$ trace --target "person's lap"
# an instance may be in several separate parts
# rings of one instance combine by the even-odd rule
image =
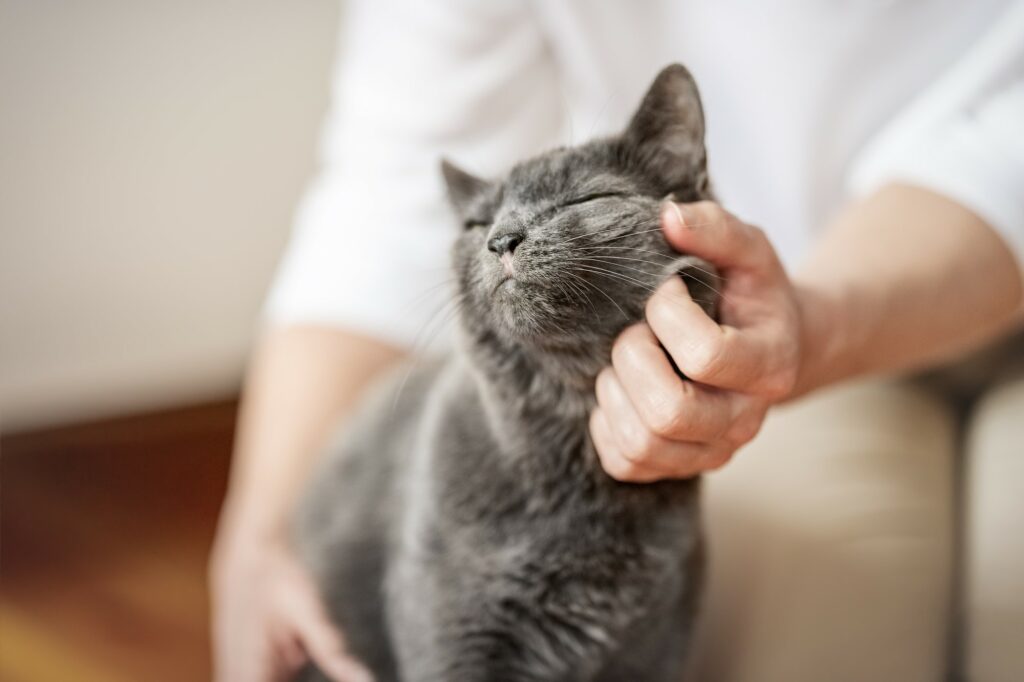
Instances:
[[[729,681],[784,682],[941,680],[947,668],[953,557],[956,420],[950,407],[937,396],[907,383],[874,382],[841,387],[771,413],[761,434],[724,469],[705,477],[704,502],[710,569],[695,649],[693,678],[702,682]]]

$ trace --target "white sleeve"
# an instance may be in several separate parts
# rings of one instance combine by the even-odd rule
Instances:
[[[352,0],[343,19],[342,46],[336,66],[332,105],[321,143],[321,169],[300,206],[293,232],[265,307],[270,324],[315,323],[344,327],[408,348],[447,300],[449,251],[458,229],[446,203],[438,163],[443,153],[475,173],[491,174],[556,141],[562,124],[561,96],[554,62],[527,3],[511,0],[482,3],[469,0],[394,1]]]
[[[852,167],[848,185],[854,195],[863,195],[890,181],[903,181],[936,191],[970,209],[1000,233],[1024,267],[1024,3],[1013,4],[980,41],[938,81],[918,96],[862,153]]]

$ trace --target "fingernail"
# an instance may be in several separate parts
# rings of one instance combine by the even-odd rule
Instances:
[[[688,228],[691,226],[691,221],[688,221],[686,217],[687,212],[686,209],[676,202],[668,201],[667,206],[671,208],[673,214],[681,227]]]

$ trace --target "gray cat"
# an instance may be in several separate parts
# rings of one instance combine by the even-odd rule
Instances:
[[[295,540],[351,650],[381,681],[680,681],[700,587],[701,561],[697,479],[626,485],[603,472],[587,433],[596,375],[609,362],[611,342],[628,325],[642,319],[645,301],[665,277],[683,275],[692,295],[713,315],[717,279],[708,264],[673,252],[659,230],[659,208],[667,195],[684,202],[708,198],[701,103],[694,82],[685,67],[672,64],[658,75],[623,135],[558,149],[516,165],[501,181],[486,181],[442,163],[451,201],[465,227],[452,250],[460,310],[460,345],[448,358],[412,369],[379,386],[352,421],[312,482],[298,513]]]

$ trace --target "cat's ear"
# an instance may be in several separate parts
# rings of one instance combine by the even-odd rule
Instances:
[[[661,195],[676,193],[680,200],[686,200],[695,192],[700,196],[707,189],[706,156],[704,141],[704,115],[696,83],[688,70],[680,64],[671,64],[660,72],[648,90],[621,139],[627,163],[638,166],[661,185]]]
[[[490,187],[490,183],[461,169],[447,159],[441,159],[441,170],[446,186],[449,200],[453,207],[460,216],[464,216],[471,203]]]

